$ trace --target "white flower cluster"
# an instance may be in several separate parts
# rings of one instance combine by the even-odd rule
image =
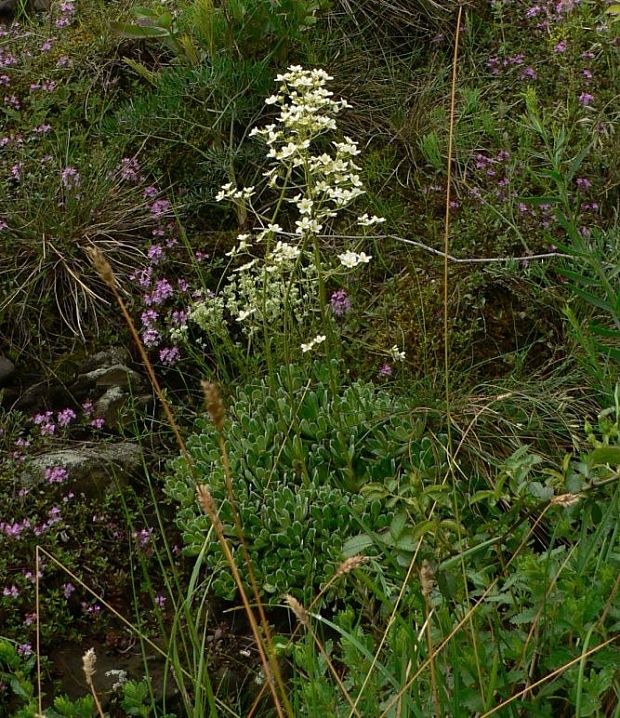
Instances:
[[[318,258],[306,247],[305,240],[318,236],[338,213],[364,193],[355,157],[360,154],[357,144],[349,137],[331,143],[332,150],[325,153],[326,141],[317,142],[322,135],[336,129],[336,115],[349,106],[345,100],[335,100],[325,84],[332,78],[322,69],[305,70],[299,66],[290,66],[288,71],[276,77],[278,91],[265,102],[280,108],[276,121],[261,129],[255,128],[250,134],[265,139],[272,165],[264,174],[269,186],[282,192],[275,213],[269,218],[262,215],[252,206],[255,187],[238,188],[233,181],[223,185],[216,197],[217,201],[228,200],[255,216],[261,228],[254,234],[239,234],[236,246],[226,255],[234,261],[241,260],[216,295],[210,293],[197,300],[187,315],[209,336],[229,337],[229,327],[238,327],[248,339],[270,330],[287,316],[299,324],[318,314],[320,299]],[[369,262],[372,258],[364,252],[345,251],[338,256],[340,267],[349,270]],[[293,205],[297,213],[294,230],[284,241],[280,210],[283,200]],[[382,218],[363,214],[358,219],[358,226],[369,227],[384,222]],[[302,353],[310,352],[325,340],[325,336],[320,335],[301,345]],[[266,245],[259,258],[252,253],[253,246],[263,241]],[[323,149],[319,152],[315,149],[320,143]]]
[[[254,194],[255,188],[254,186],[242,188],[238,190],[234,188],[231,182],[229,182],[221,187],[220,191],[216,196],[216,201],[221,201],[225,199],[238,200],[250,200]]]
[[[400,350],[398,346],[394,344],[389,351],[391,357],[394,361],[401,362],[405,360],[406,354],[404,350]]]
[[[337,211],[347,206],[365,192],[359,175],[360,167],[352,160],[360,152],[355,142],[346,136],[342,142],[332,142],[335,152],[334,156],[327,153],[311,154],[312,143],[326,131],[336,129],[335,117],[341,110],[350,106],[346,101],[332,99],[333,93],[326,89],[325,83],[333,78],[321,69],[305,70],[299,66],[291,66],[286,73],[277,76],[275,81],[280,83],[278,93],[268,98],[266,104],[280,105],[280,113],[276,122],[261,129],[255,127],[250,134],[262,137],[269,147],[268,156],[274,160],[274,166],[264,174],[270,186],[276,188],[289,181],[294,170],[304,173],[303,190],[287,201],[296,205],[300,217],[296,222],[296,232],[300,237],[319,234],[323,229],[326,221],[335,217]],[[357,222],[363,227],[384,221],[377,217],[369,218],[366,213]]]
[[[307,343],[302,343],[301,346],[302,353],[306,353],[311,351],[322,343],[326,340],[326,335],[318,335]]]
[[[279,241],[260,262],[255,258],[238,267],[218,294],[206,296],[193,305],[188,315],[189,319],[194,322],[205,332],[213,336],[222,336],[228,334],[228,321],[234,321],[249,338],[281,321],[286,312],[298,321],[306,319],[316,310],[316,303],[308,299],[317,295],[317,278],[313,262],[300,262],[302,252],[298,247]]]
[[[361,264],[365,264],[369,263],[373,256],[366,255],[364,252],[360,253],[356,253],[352,251],[348,251],[338,255],[338,259],[340,260],[341,266],[350,269],[354,268]]]

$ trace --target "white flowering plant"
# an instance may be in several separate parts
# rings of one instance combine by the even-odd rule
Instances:
[[[256,225],[252,233],[239,234],[236,245],[228,254],[232,269],[217,294],[198,298],[187,316],[212,337],[241,332],[248,339],[272,337],[274,325],[296,331],[303,340],[298,347],[303,354],[316,349],[329,337],[329,317],[325,295],[326,281],[370,262],[372,256],[347,247],[333,259],[324,252],[322,238],[329,234],[330,225],[339,213],[365,193],[355,158],[361,152],[350,137],[331,141],[332,152],[325,151],[326,135],[337,130],[336,116],[350,105],[344,100],[335,100],[325,84],[332,79],[323,69],[306,70],[299,66],[292,66],[276,77],[277,92],[265,100],[266,104],[279,107],[279,113],[274,122],[252,130],[250,135],[265,140],[270,166],[263,175],[269,188],[277,191],[277,198],[267,211],[256,208],[257,188],[252,186],[238,188],[233,182],[226,183],[216,197],[216,201],[228,200],[236,206],[239,216],[254,218]],[[364,213],[356,221],[361,228],[372,227],[383,222],[382,218]],[[316,334],[315,339],[308,339],[312,325],[318,322],[327,334]]]

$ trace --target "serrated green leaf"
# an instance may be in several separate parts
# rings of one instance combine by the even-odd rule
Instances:
[[[372,537],[366,534],[360,534],[345,541],[342,548],[342,553],[345,558],[349,558],[355,555],[361,554],[375,543]]]

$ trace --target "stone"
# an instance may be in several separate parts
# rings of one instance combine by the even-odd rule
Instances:
[[[94,413],[95,417],[104,419],[106,428],[112,430],[120,432],[124,429],[130,426],[132,421],[135,420],[135,410],[147,409],[153,403],[153,399],[152,395],[141,395],[135,396],[124,391],[118,386],[112,386],[94,403]]]
[[[70,406],[74,403],[72,394],[66,388],[61,385],[45,380],[30,384],[25,388],[21,392],[15,404],[16,408],[28,414],[33,414],[52,409],[56,407],[63,408]]]
[[[84,375],[84,378],[97,387],[117,387],[125,390],[131,388],[136,389],[144,386],[144,379],[139,373],[121,364],[105,367],[95,370]]]
[[[1,355],[0,356],[0,388],[6,384],[10,381],[13,376],[15,372],[15,365],[7,358]]]
[[[0,19],[4,19],[10,21],[17,17],[18,13],[23,12],[20,8],[20,3],[16,0],[0,0]],[[50,0],[31,0],[25,3],[25,10],[31,9],[37,12],[45,11],[49,10],[50,4]]]
[[[61,485],[64,492],[70,490],[77,494],[83,494],[90,498],[100,498],[110,491],[120,486],[127,486],[133,477],[141,475],[143,468],[143,456],[141,446],[131,442],[116,442],[118,443],[84,444],[80,446],[50,451],[33,458],[29,466],[22,475],[22,484],[28,488],[46,486],[53,487],[57,484],[47,484],[44,474],[46,468],[61,466],[67,470],[67,479]]]
[[[101,393],[111,387],[119,387],[124,390],[140,391],[145,387],[145,380],[139,373],[129,368],[123,364],[115,364],[96,368],[88,372],[80,374],[71,386],[71,390],[78,396],[80,396],[87,392]]]
[[[118,365],[126,365],[130,363],[131,359],[129,352],[124,347],[114,346],[96,353],[85,360],[80,367],[78,374],[86,374],[100,368]]]

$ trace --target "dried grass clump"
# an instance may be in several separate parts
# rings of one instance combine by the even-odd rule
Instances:
[[[45,173],[34,169],[27,182],[4,194],[0,188],[2,212],[8,226],[0,234],[0,314],[4,321],[0,330],[17,343],[25,343],[34,335],[56,333],[64,324],[75,335],[83,337],[98,332],[97,313],[109,300],[109,291],[90,263],[88,251],[97,248],[108,258],[120,291],[124,292],[131,274],[146,264],[145,241],[152,238],[152,231],[166,218],[152,215],[150,204],[153,200],[144,197],[144,186],[123,180],[109,160],[102,155],[80,169],[80,185],[73,193],[64,189],[60,180],[62,166],[47,167]]]
[[[335,12],[344,14],[352,19],[359,29],[368,28],[395,36],[403,36],[414,30],[427,32],[433,30],[438,31],[443,28],[450,19],[451,14],[460,4],[455,0],[337,0]]]

